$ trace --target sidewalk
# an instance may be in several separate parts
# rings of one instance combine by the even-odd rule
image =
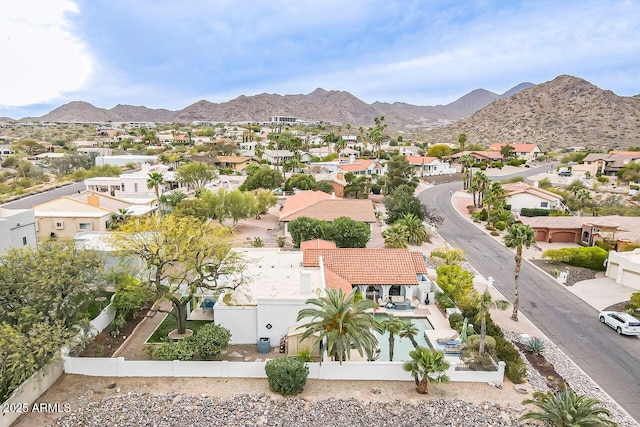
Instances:
[[[151,360],[150,356],[142,350],[144,347],[144,343],[155,330],[160,325],[167,315],[167,313],[161,312],[155,312],[155,314],[150,312],[153,317],[147,317],[141,321],[112,357],[123,357],[128,360]],[[162,299],[155,303],[152,310],[158,309],[169,310],[172,308],[172,303],[166,299]]]

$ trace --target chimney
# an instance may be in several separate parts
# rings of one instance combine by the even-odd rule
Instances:
[[[88,195],[87,198],[87,203],[91,206],[95,207],[99,207],[100,203],[99,202],[99,196],[97,195]]]
[[[353,164],[355,161],[355,156],[352,154],[350,154],[349,157],[349,164]]]
[[[300,271],[300,290],[301,294],[306,294],[311,292],[311,272],[309,271]]]
[[[337,179],[342,180],[344,180],[344,173],[342,172],[338,172],[337,175]]]

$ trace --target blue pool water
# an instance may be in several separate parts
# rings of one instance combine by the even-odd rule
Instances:
[[[411,360],[408,353],[414,349],[413,345],[408,338],[401,338],[396,335],[395,337],[394,352],[394,362]],[[419,333],[415,338],[419,346],[427,347],[428,349],[429,346],[424,335],[424,330],[433,330],[432,326],[426,318],[410,318],[411,322],[417,326]],[[389,336],[386,332],[383,334],[376,334],[381,352],[380,356],[377,360],[382,361],[389,361]],[[382,316],[376,316],[377,320],[381,320],[386,318],[386,314]]]

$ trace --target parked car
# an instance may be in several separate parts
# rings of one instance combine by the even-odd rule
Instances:
[[[563,171],[558,173],[559,176],[568,177],[572,176],[572,175],[571,171]]]
[[[604,323],[616,330],[618,334],[633,335],[640,335],[640,320],[639,320],[628,314],[622,312],[604,311],[599,313],[600,322]]]

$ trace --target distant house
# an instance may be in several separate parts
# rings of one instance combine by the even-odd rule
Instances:
[[[448,162],[442,161],[436,157],[418,156],[406,156],[407,160],[414,168],[415,175],[419,177],[452,174],[457,172],[456,168],[451,166]]]
[[[288,161],[294,158],[294,153],[288,150],[264,150],[262,158],[268,162],[274,164],[282,164],[283,161]]]
[[[326,181],[330,183],[333,188],[333,192],[335,196],[340,197],[344,197],[344,192],[347,185],[347,182],[344,177],[344,172],[332,172],[334,173],[322,174],[316,174],[315,178],[317,182]]]
[[[15,154],[15,151],[12,150],[10,145],[0,145],[0,157],[6,157],[12,155],[10,154]]]
[[[459,161],[460,157],[466,155],[470,155],[474,159],[476,163],[479,163],[485,161],[491,162],[496,161],[503,161],[503,155],[498,151],[465,151],[461,152],[455,154],[451,156],[451,159]]]
[[[588,174],[592,176],[599,174],[610,176],[614,176],[626,165],[630,163],[640,161],[640,152],[633,152],[613,151],[609,153],[590,153],[586,155],[581,165],[576,165],[572,166],[572,175],[584,175]]]
[[[401,146],[397,147],[390,147],[390,149],[397,149],[399,153],[399,154],[407,156],[420,156],[421,148],[414,146]]]
[[[243,171],[248,165],[252,163],[256,163],[251,157],[229,156],[216,156],[213,161],[213,164],[221,168],[230,168],[236,171]]]
[[[26,246],[37,247],[37,242],[36,223],[33,209],[6,209],[0,207],[0,256],[10,248],[18,248]]]
[[[490,150],[499,152],[505,145],[509,145],[513,147],[514,154],[517,159],[526,160],[533,160],[537,157],[542,154],[542,150],[538,146],[537,144],[500,144],[496,143],[489,146]]]
[[[361,221],[367,223],[372,227],[377,221],[373,204],[369,199],[341,199],[320,191],[303,191],[286,199],[281,211],[279,220],[284,224],[285,235],[290,236],[288,229],[288,223],[300,217],[307,217],[330,222],[340,217],[348,217],[356,221]]]
[[[556,194],[538,187],[537,184],[532,185],[522,182],[503,184],[502,186],[505,191],[505,203],[511,206],[511,210],[519,212],[522,208],[533,208],[565,211],[567,209],[563,202],[563,198]]]
[[[74,238],[80,231],[107,231],[112,221],[112,215],[121,211],[131,216],[138,216],[145,215],[156,209],[148,203],[142,204],[137,204],[129,202],[107,195],[92,191],[87,191],[73,195],[66,196],[36,205],[33,209],[36,223],[37,238],[57,237],[64,238]]]
[[[378,161],[374,160],[355,159],[353,156],[349,156],[348,163],[346,163],[338,159],[339,163],[338,162],[337,170],[346,173],[350,172],[356,175],[364,175],[368,176],[377,175],[383,175],[386,170]]]
[[[114,156],[99,156],[95,158],[96,166],[110,165],[117,166],[125,166],[131,164],[154,163],[158,161],[158,156],[134,155],[116,155]]]

